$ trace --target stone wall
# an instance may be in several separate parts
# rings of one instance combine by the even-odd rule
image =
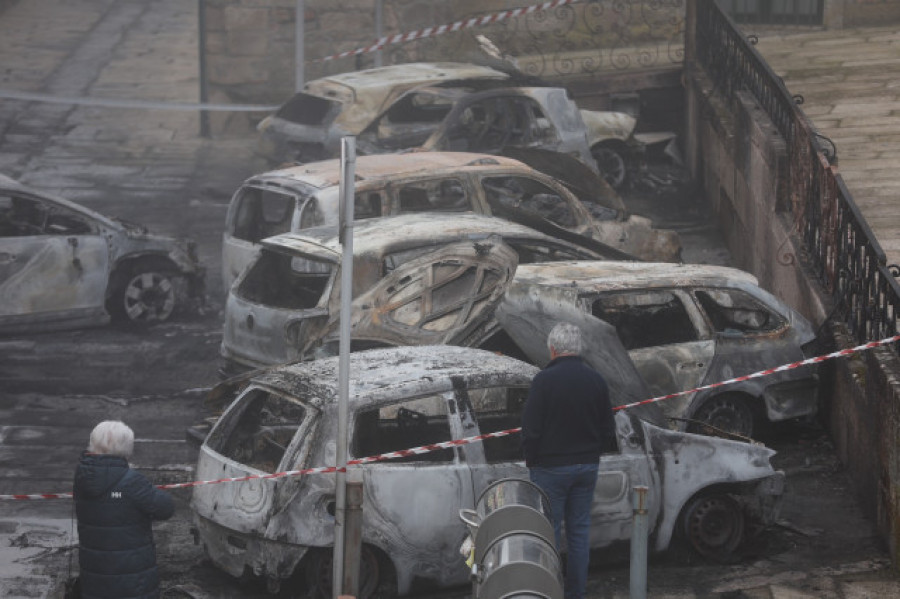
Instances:
[[[889,349],[883,347],[834,362],[828,370],[829,377],[825,383],[833,389],[829,414],[830,429],[841,459],[851,473],[864,507],[885,538],[896,567],[900,545],[900,442],[900,373],[896,358]],[[853,346],[853,340],[844,327],[836,327],[835,336],[840,347]]]
[[[835,7],[830,11],[836,15],[840,14],[840,20],[835,19],[825,23],[832,28],[865,26],[870,25],[883,25],[900,21],[900,0],[830,0],[830,3]],[[826,1],[826,15],[829,15],[829,0]]]
[[[653,85],[658,73],[680,68],[683,52],[684,0],[596,0],[517,17],[493,24],[386,47],[379,55],[383,65],[417,61],[485,62],[475,35],[486,35],[504,54],[515,57],[523,71],[563,84],[573,80],[606,93],[635,89],[630,73],[639,73]],[[200,0],[205,9],[206,75],[209,102],[279,105],[295,91],[295,0]],[[304,80],[309,80],[326,75],[376,66],[376,52],[328,61],[320,60],[337,53],[371,45],[376,38],[376,0],[305,0],[304,30]],[[430,0],[383,0],[383,34],[392,35],[536,4],[537,0],[457,0],[449,3]],[[245,131],[264,115],[249,113],[213,113],[211,122],[214,134]]]
[[[686,156],[692,172],[717,219],[737,266],[756,275],[761,285],[789,303],[816,324],[826,321],[830,299],[804,263],[787,203],[778,198],[786,197],[786,145],[764,112],[750,95],[740,92],[728,102],[721,98],[704,72],[695,67],[686,71]],[[823,364],[822,376],[823,414],[841,458],[853,478],[862,505],[875,521],[892,554],[895,565],[900,565],[900,445],[900,377],[897,358],[886,348]],[[849,336],[836,334],[833,339],[836,347],[852,347]]]

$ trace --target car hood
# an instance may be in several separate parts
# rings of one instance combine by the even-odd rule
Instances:
[[[609,324],[581,311],[567,295],[565,289],[556,294],[554,289],[540,295],[530,293],[527,287],[518,285],[514,281],[496,310],[496,319],[506,332],[535,364],[544,366],[551,360],[546,342],[551,329],[560,322],[568,322],[579,327],[582,333],[584,343],[582,357],[607,380],[613,405],[618,406],[637,402],[653,397],[621,343],[614,328]],[[666,421],[658,407],[651,404],[631,409],[640,418],[664,427]]]

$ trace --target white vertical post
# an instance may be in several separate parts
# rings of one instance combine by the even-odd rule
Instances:
[[[633,491],[633,520],[631,541],[630,566],[630,599],[647,599],[647,565],[649,518],[647,505],[649,488],[645,486],[634,486]]]
[[[375,21],[376,33],[375,37],[380,40],[384,36],[383,29],[383,4],[384,0],[375,0]],[[383,66],[383,53],[382,48],[376,51],[374,59],[374,66],[379,67]]]
[[[305,0],[296,0],[295,17],[295,91],[301,91],[304,85],[305,81]]]
[[[355,137],[350,136],[342,138],[341,147],[341,173],[340,186],[341,208],[340,235],[342,246],[340,305],[339,369],[338,426],[336,441],[336,464],[339,469],[336,473],[336,500],[332,588],[333,599],[343,594],[345,534],[346,508],[346,467],[348,450],[349,386],[349,370],[353,268],[353,228],[355,165]]]

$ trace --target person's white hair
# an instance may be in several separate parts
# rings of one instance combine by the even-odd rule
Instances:
[[[580,329],[575,325],[568,323],[559,323],[553,327],[548,336],[547,343],[548,348],[558,354],[580,354],[582,350],[582,337]]]
[[[88,447],[88,453],[107,454],[128,458],[132,455],[134,442],[134,434],[131,428],[120,421],[108,420],[100,423],[92,430]]]

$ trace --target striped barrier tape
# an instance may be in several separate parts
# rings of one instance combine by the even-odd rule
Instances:
[[[5,99],[85,106],[161,110],[243,112],[274,112],[279,106],[173,102],[151,101],[107,98],[96,98],[73,96],[57,96],[49,94],[0,89],[0,98]],[[379,38],[371,45],[317,59],[312,62],[326,62],[341,58],[374,52],[390,45],[427,38],[474,27],[492,24],[511,18],[581,2],[586,0],[553,0],[516,9],[512,9],[479,17],[475,17],[435,27],[429,27],[409,32]]]
[[[505,19],[551,9],[570,4],[578,3],[585,0],[554,0],[516,9],[512,9],[480,17],[475,17],[435,27],[429,27],[405,33],[382,37],[368,46],[338,53],[316,60],[316,62],[322,62],[374,52],[390,45],[423,39],[474,27],[487,25],[499,22]]]
[[[671,398],[761,377],[858,353],[900,341],[900,334],[891,337],[800,361],[680,392],[661,396],[615,407],[615,412],[639,406],[663,401]],[[482,441],[486,439],[503,437],[520,432],[520,427],[450,441],[416,447],[348,461],[347,467],[423,454],[442,449],[451,448]],[[324,474],[347,470],[336,466],[287,471],[262,475],[256,475],[161,485],[156,486],[161,489],[174,489],[235,482],[244,482],[254,480],[267,480],[311,474]],[[0,495],[0,500],[31,500],[72,498],[72,493]]]

